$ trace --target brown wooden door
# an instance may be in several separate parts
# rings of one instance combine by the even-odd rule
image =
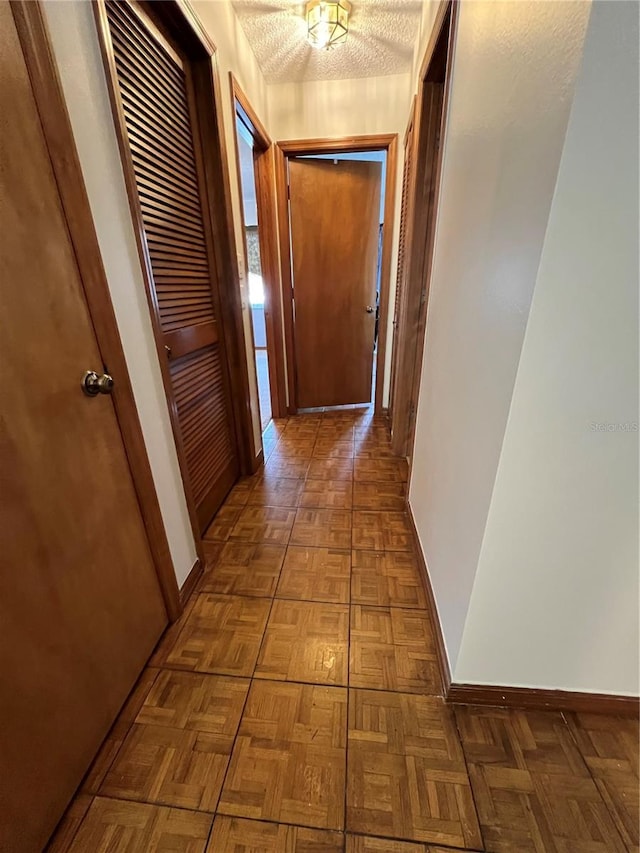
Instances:
[[[106,2],[106,13],[117,80],[120,112],[123,120],[143,225],[147,267],[152,290],[157,329],[169,366],[172,401],[179,425],[178,443],[189,489],[196,508],[200,530],[204,531],[239,473],[239,467],[223,332],[219,317],[219,296],[209,206],[203,179],[203,166],[189,61],[139,8],[127,2]]]
[[[297,407],[304,408],[371,402],[376,309],[376,286],[380,221],[381,163],[346,160],[292,159],[289,165],[291,234],[294,299],[294,323]]]
[[[0,224],[0,386],[2,390],[0,409],[0,676],[0,851],[34,853],[42,849],[163,630],[167,618],[111,396],[85,397],[80,387],[84,371],[105,369],[97,344],[29,76],[9,3],[0,4]]]

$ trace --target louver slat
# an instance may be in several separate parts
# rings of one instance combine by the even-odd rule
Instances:
[[[200,526],[204,530],[238,473],[238,467],[223,355],[211,284],[211,270],[204,228],[201,195],[185,71],[171,49],[163,47],[162,40],[147,30],[144,22],[128,3],[109,0],[106,5],[121,102],[140,205],[160,325],[167,347],[173,352],[169,368],[189,486],[194,499]]]

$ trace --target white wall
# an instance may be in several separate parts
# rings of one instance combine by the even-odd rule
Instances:
[[[86,185],[103,261],[141,423],[142,429],[178,583],[183,584],[196,559],[196,554],[161,376],[128,203],[91,3],[70,2],[48,2],[43,4]]]
[[[487,524],[455,675],[455,681],[554,688],[638,695],[639,662],[638,603],[638,433],[599,425],[638,424],[638,4],[597,2],[593,5],[582,66],[577,85]]]
[[[383,391],[383,406],[388,404],[393,325],[393,307],[395,294],[403,160],[403,140],[408,118],[411,100],[411,74],[341,80],[313,81],[268,85],[267,92],[270,131],[275,141],[324,137],[336,137],[397,133],[399,137],[396,185],[396,202],[392,248],[389,319],[387,333],[387,347]]]
[[[496,2],[479,0],[461,4],[444,152],[441,189],[410,490],[410,501],[432,582],[450,663],[454,672],[475,575],[551,203],[589,11],[588,3]]]

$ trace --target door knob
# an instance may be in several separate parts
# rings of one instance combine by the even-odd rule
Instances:
[[[374,312],[374,308],[370,305],[369,304],[366,308],[366,312],[370,314]]]
[[[108,374],[99,375],[93,371],[86,371],[81,382],[83,392],[88,396],[93,397],[99,394],[111,394],[114,384],[113,378]]]

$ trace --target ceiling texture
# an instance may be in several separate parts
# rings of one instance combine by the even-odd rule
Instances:
[[[267,83],[293,82],[391,75],[410,71],[414,45],[420,26],[422,0],[353,0],[349,24],[349,33],[345,44],[328,50],[313,49],[306,41],[305,3],[292,0],[232,0],[233,7],[257,59]]]

